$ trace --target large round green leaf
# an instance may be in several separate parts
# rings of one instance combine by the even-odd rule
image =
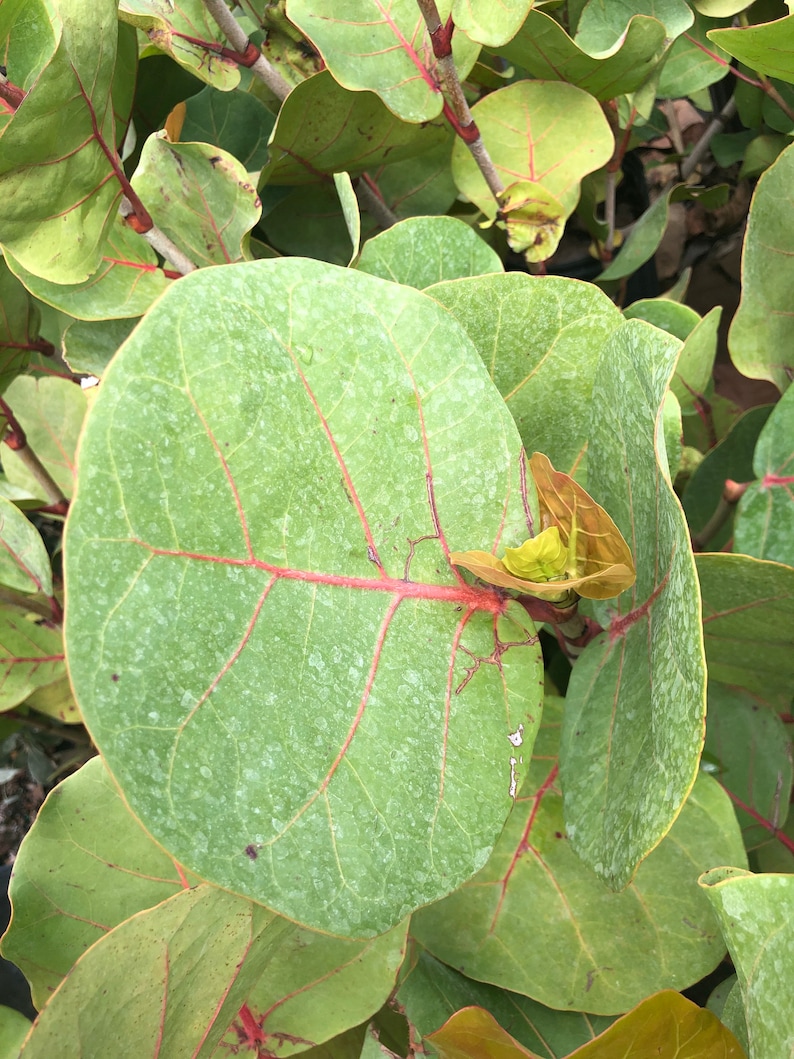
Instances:
[[[585,175],[598,169],[608,161],[614,149],[613,135],[598,102],[586,92],[560,81],[519,81],[489,94],[471,109],[497,172],[506,186],[524,180],[539,184],[561,202],[567,218],[578,203],[580,181]],[[458,139],[453,149],[453,175],[460,191],[492,219],[498,206],[475,160],[462,140]]]
[[[74,687],[88,725],[132,808],[155,838],[196,873],[320,929],[359,937],[385,930],[417,906],[447,893],[483,865],[504,821],[540,716],[539,647],[525,610],[489,586],[469,586],[448,562],[449,551],[520,544],[537,515],[516,428],[467,335],[435,301],[414,290],[309,260],[282,259],[196,272],[175,284],[142,321],[110,365],[86,427],[79,458],[82,475],[66,534],[68,656]]]

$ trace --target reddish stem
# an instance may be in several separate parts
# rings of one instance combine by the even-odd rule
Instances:
[[[7,421],[8,430],[2,440],[14,451],[18,451],[22,449],[27,445],[27,441],[25,432],[14,415],[10,407],[4,399],[0,396],[0,407]]]
[[[688,33],[684,33],[683,36],[705,53],[713,60],[722,66],[727,68],[739,79],[749,84],[766,92],[767,90],[763,82],[751,78],[740,71],[727,60],[724,59]]]
[[[786,847],[790,852],[794,854],[794,840],[788,836],[773,823],[765,818],[756,810],[745,802],[725,785],[721,784],[732,801],[749,815],[760,825],[768,831]]]

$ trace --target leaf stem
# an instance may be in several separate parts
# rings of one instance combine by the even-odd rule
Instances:
[[[426,24],[444,89],[448,98],[444,99],[444,113],[453,128],[470,150],[497,204],[501,207],[499,196],[506,189],[483,142],[478,128],[472,116],[453,60],[451,42],[454,27],[451,18],[442,26],[436,0],[417,0],[417,4]]]
[[[740,808],[750,815],[754,820],[768,831],[791,852],[794,853],[794,839],[789,838],[775,823],[765,818],[756,810],[745,802],[737,795],[733,792],[722,782],[721,785],[732,801]]]
[[[53,511],[64,515],[68,509],[69,502],[57,484],[28,443],[25,432],[5,400],[0,396],[0,408],[7,421],[7,429],[2,439],[17,455],[28,471],[42,488],[45,498]]]
[[[184,275],[196,270],[196,266],[170,239],[163,231],[153,224],[147,231],[140,230],[133,223],[132,227],[165,259],[172,263],[179,274]],[[123,218],[130,224],[130,218],[137,217],[136,211],[129,199],[125,196],[122,200],[119,210]]]
[[[289,85],[255,45],[249,39],[223,0],[203,0],[204,5],[235,50],[241,55],[248,56],[253,54],[251,49],[255,49],[258,54],[249,67],[254,75],[265,84],[278,99],[283,101],[291,90]]]

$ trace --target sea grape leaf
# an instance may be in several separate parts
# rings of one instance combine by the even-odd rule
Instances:
[[[462,1008],[475,1005],[488,1011],[504,1029],[523,1045],[553,1059],[566,1056],[575,1048],[585,1043],[611,1023],[611,1017],[552,1010],[527,997],[468,978],[437,960],[414,942],[410,955],[411,963],[405,966],[400,978],[397,999],[410,1023],[422,1037],[426,1037],[445,1023],[449,1017]]]
[[[620,252],[598,277],[600,282],[622,278],[635,272],[653,256],[667,227],[670,197],[671,191],[661,193],[635,223],[626,241],[620,248]]]
[[[64,333],[62,350],[64,359],[73,373],[91,375],[101,378],[115,352],[137,324],[137,319],[109,319],[104,321],[76,321],[68,327]]]
[[[716,776],[734,801],[736,814],[743,832],[745,848],[751,849],[769,839],[770,833],[743,805],[748,807],[776,827],[784,825],[788,816],[790,794],[794,780],[791,743],[782,720],[776,712],[765,707],[745,692],[722,685],[712,680],[709,684],[707,726],[705,749],[707,760],[716,764],[718,770]]]
[[[489,0],[454,0],[452,11],[452,18],[455,28],[480,44],[491,47],[500,47],[512,39],[520,28],[535,0],[505,0],[496,6]]]
[[[26,707],[53,718],[64,724],[82,724],[82,716],[74,699],[66,669],[54,682],[34,689],[25,701]]]
[[[768,168],[791,143],[791,137],[787,135],[760,134],[749,143],[743,157],[742,164],[739,171],[739,180],[758,176]],[[784,116],[782,119],[790,129],[789,119]]]
[[[36,689],[56,681],[64,673],[64,656],[61,631],[29,619],[16,608],[0,605],[0,711],[8,710],[22,702]]]
[[[733,1035],[710,1010],[701,1008],[677,992],[666,990],[643,1000],[631,1011],[619,1018],[596,1038],[570,1053],[570,1059],[618,1059],[623,1056],[652,1054],[666,1059],[745,1059],[744,1053]],[[520,1059],[537,1055],[526,1050],[501,1027],[489,1013],[480,1008],[469,1007],[454,1014],[442,1029],[431,1035],[430,1040],[443,1059],[479,1059],[484,1055],[497,1059]]]
[[[0,9],[0,50],[9,81],[27,93],[42,70],[51,59],[60,41],[63,29],[59,6],[56,0],[5,0]]]
[[[584,90],[600,100],[606,100],[635,90],[643,84],[655,66],[666,35],[665,27],[658,19],[638,14],[630,19],[625,35],[606,57],[593,57],[568,35],[560,24],[542,10],[532,9],[522,27],[510,42],[503,45],[499,51],[508,61],[526,69],[536,78],[550,80],[563,80]]]
[[[448,308],[472,339],[512,414],[528,452],[539,451],[547,454],[556,468],[576,476],[583,484],[593,379],[601,348],[608,335],[622,324],[621,313],[596,286],[561,277],[533,277],[513,272],[503,275],[455,281],[434,286],[427,292]]]
[[[106,152],[115,153],[116,118],[112,106],[111,91],[118,35],[115,0],[73,0],[56,4],[56,18],[61,30],[57,50],[32,84],[26,96],[2,132],[3,149],[0,155],[0,193],[4,203],[0,235],[0,242],[28,271],[55,282],[74,283],[87,279],[100,265],[102,240],[114,216],[122,192]]]
[[[557,198],[568,217],[578,203],[580,179],[607,163],[614,149],[613,135],[597,101],[587,93],[563,82],[519,81],[487,95],[471,109],[497,172],[506,186],[523,179],[541,184],[545,190]],[[497,205],[475,160],[459,137],[453,146],[452,173],[459,190],[490,219],[496,218]]]
[[[679,98],[693,94],[723,79],[727,74],[730,56],[706,37],[709,30],[730,24],[730,20],[723,20],[702,15],[696,11],[693,25],[683,34],[673,41],[660,73],[657,95],[661,98]]]
[[[669,830],[697,775],[705,725],[705,672],[699,591],[687,524],[666,473],[657,437],[661,427],[661,406],[675,368],[680,342],[641,320],[627,322],[607,339],[596,371],[589,429],[588,492],[607,510],[628,543],[636,565],[636,583],[613,604],[596,606],[595,613],[605,631],[587,646],[574,667],[568,689],[560,758],[567,830],[575,850],[609,884],[620,889],[628,883],[636,867]],[[622,408],[619,429],[603,409]],[[637,785],[638,768],[642,768],[642,785]]]
[[[96,270],[89,278],[77,283],[61,283],[42,278],[31,272],[9,253],[5,257],[13,272],[35,297],[49,305],[78,319],[103,321],[108,319],[136,317],[142,315],[170,282],[163,269],[159,267],[157,256],[153,249],[116,214],[111,223],[101,247],[101,259]]]
[[[260,184],[314,184],[335,172],[346,171],[355,176],[386,161],[393,162],[416,155],[447,140],[446,124],[440,119],[412,126],[397,117],[371,92],[353,92],[339,85],[328,71],[322,71],[296,86],[281,106],[269,146],[269,159],[262,172]]]
[[[751,481],[754,476],[752,461],[757,439],[774,406],[768,405],[750,409],[734,422],[725,436],[706,455],[691,477],[682,495],[682,503],[693,538],[700,541],[709,521],[716,512],[728,478],[738,482]],[[719,551],[733,535],[733,514],[715,533],[701,543],[711,551]]]
[[[709,16],[718,17],[729,17],[747,9],[751,5],[745,0],[695,0],[694,6],[697,11]]]
[[[587,599],[607,599],[618,595],[634,583],[635,569],[629,548],[609,515],[569,476],[556,470],[545,455],[535,452],[529,462],[538,496],[540,522],[534,537],[516,549],[507,548],[504,559],[483,551],[452,552],[449,557],[453,563],[468,570],[485,582],[557,602],[572,591]],[[547,549],[540,556],[536,547],[552,528],[558,530],[550,555]],[[555,554],[561,548],[568,551],[566,563],[564,550],[559,563]]]
[[[152,44],[166,53],[197,78],[223,91],[233,90],[240,83],[240,69],[236,63],[219,55],[217,51],[206,47],[196,41],[218,44],[222,39],[222,34],[201,0],[168,0],[167,4],[159,0],[119,0],[118,17],[143,32]]]
[[[667,476],[671,484],[676,480],[680,470],[683,450],[682,438],[683,434],[681,405],[671,388],[665,395],[662,407],[662,430],[667,468]]]
[[[714,29],[706,34],[711,42],[758,73],[777,78],[794,84],[794,15],[790,14],[770,22],[738,28]]]
[[[483,1055],[492,1059],[539,1059],[538,1053],[530,1051],[509,1035],[489,1012],[482,1008],[472,1006],[457,1012],[438,1030],[431,1034],[428,1039],[441,1059],[480,1059]]]
[[[387,5],[380,0],[287,0],[287,15],[321,54],[334,79],[350,91],[369,90],[377,94],[391,112],[406,122],[419,123],[437,118],[443,105],[438,67],[422,15],[413,0],[391,0]],[[479,55],[479,46],[462,34],[454,34],[452,42],[453,57],[460,78],[464,80]],[[452,0],[439,0],[438,9],[443,24],[452,9]]]
[[[190,274],[170,288],[131,335],[107,371],[81,441],[83,479],[66,528],[67,634],[71,678],[86,722],[132,809],[163,847],[204,877],[317,928],[359,938],[384,931],[415,907],[451,890],[485,862],[509,809],[516,767],[512,736],[522,724],[528,746],[540,717],[540,649],[524,609],[487,586],[469,586],[448,562],[449,551],[474,541],[520,543],[538,513],[515,426],[465,333],[435,301],[409,288],[309,260],[279,259]],[[201,518],[193,511],[197,487],[203,496]],[[340,606],[346,637],[339,641]]]
[[[250,93],[241,91],[223,92],[209,85],[185,102],[185,116],[179,139],[183,141],[199,141],[215,145],[234,156],[248,172],[259,172],[266,162],[268,157],[268,140],[275,124],[275,117],[260,100]]]
[[[753,874],[738,869],[718,868],[705,874],[700,880],[719,917],[726,942],[736,970],[744,1002],[750,1056],[790,1055],[794,1045],[794,1027],[787,1013],[790,1005],[787,985],[794,975],[794,877],[787,875]]]
[[[153,221],[197,266],[216,265],[239,261],[243,255],[243,239],[259,219],[261,211],[258,195],[243,166],[236,158],[212,144],[196,143],[170,143],[165,132],[151,135],[144,146],[138,167],[132,179],[133,188],[149,206]]]
[[[722,310],[720,306],[714,307],[702,318],[688,306],[662,298],[639,300],[623,311],[627,319],[642,319],[673,334],[684,342],[670,386],[681,405],[683,414],[689,414],[696,410],[696,405],[710,383],[716,353],[718,329]]]
[[[689,28],[694,20],[694,14],[685,0],[613,0],[608,5],[599,0],[588,0],[582,8],[577,27],[576,40],[578,45],[593,55],[609,53],[620,44],[632,17],[640,14],[656,18],[664,24],[667,38],[674,39]]]
[[[80,959],[43,1008],[21,1054],[27,1059],[54,1055],[66,1039],[75,1051],[89,1053],[98,1039],[108,1054],[142,1054],[210,1057],[245,1000],[245,996],[271,958],[289,925],[262,907],[213,887],[203,885],[181,891],[154,907],[129,918],[96,942]]]
[[[17,1059],[21,1047],[31,1027],[31,1023],[29,1019],[14,1009],[6,1006],[0,1006],[0,1058],[5,1059]]]
[[[198,881],[187,874],[146,834],[124,804],[101,759],[96,758],[54,790],[48,798],[21,849],[12,880],[13,922],[3,942],[3,953],[21,967],[31,983],[35,1005],[40,1009],[81,954],[109,931],[138,912],[153,907]],[[365,943],[351,942],[309,932],[294,926],[282,935],[281,944],[260,980],[252,982],[246,999],[252,1012],[268,1011],[260,1028],[276,1040],[281,1035],[323,1040],[370,1015],[390,993],[405,945],[405,926]],[[291,1053],[284,1037],[280,1053]]]
[[[697,876],[708,866],[747,861],[730,799],[712,778],[701,774],[670,833],[640,866],[631,884],[617,895],[582,862],[571,847],[562,817],[562,800],[556,762],[563,705],[559,699],[547,698],[530,774],[488,864],[473,878],[445,900],[418,911],[412,919],[411,934],[439,959],[472,977],[528,996],[552,1008],[608,1014],[621,1013],[660,987],[682,988],[698,980],[715,967],[725,953],[716,920],[697,885]]]
[[[794,372],[794,334],[792,327],[794,276],[794,233],[787,205],[794,175],[794,143],[759,177],[752,199],[742,258],[742,296],[729,332],[728,343],[732,360],[741,373],[752,378],[763,378],[772,381],[782,392],[787,388]],[[784,20],[794,26],[794,15]]]
[[[2,309],[0,316],[0,394],[4,391],[9,382],[26,366],[32,352],[41,346],[37,343],[40,320],[40,314],[25,288],[9,270],[5,258],[0,257],[0,305]]]
[[[739,502],[736,514],[734,533],[734,549],[738,552],[794,566],[794,389],[789,389],[775,406],[760,433],[753,458],[753,468],[757,481],[749,485]]]
[[[794,653],[790,650],[794,637],[794,570],[785,565],[744,556],[720,553],[695,556],[702,597],[704,641],[710,679],[747,690],[761,701],[787,710],[791,703],[791,689],[794,682]]]
[[[66,496],[70,497],[74,489],[76,446],[86,407],[85,393],[74,381],[59,377],[39,377],[21,376],[14,380],[4,395],[25,433],[30,446]],[[12,449],[3,452],[3,468],[10,483],[44,500],[41,485]]]
[[[51,563],[46,548],[39,532],[16,506],[7,499],[0,497],[0,584],[27,593],[41,592],[48,596],[53,594]]]
[[[421,290],[441,281],[504,271],[501,260],[494,250],[468,225],[456,218],[446,216],[407,218],[366,242],[356,266],[361,271],[413,287]]]

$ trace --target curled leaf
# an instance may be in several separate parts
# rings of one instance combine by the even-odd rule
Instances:
[[[613,520],[568,474],[556,471],[545,454],[534,453],[529,462],[537,492],[543,532],[517,549],[507,549],[504,561],[489,553],[478,551],[454,552],[449,559],[489,584],[512,589],[558,603],[565,601],[571,591],[590,599],[607,599],[618,595],[633,584],[636,574],[630,550]],[[558,536],[544,534],[555,527]],[[560,563],[567,576],[560,578],[559,571]]]
[[[505,228],[509,244],[515,252],[524,252],[528,261],[536,262],[548,259],[555,251],[563,234],[566,216],[564,208],[558,199],[538,183],[524,180],[512,184],[499,195],[501,225]]]

